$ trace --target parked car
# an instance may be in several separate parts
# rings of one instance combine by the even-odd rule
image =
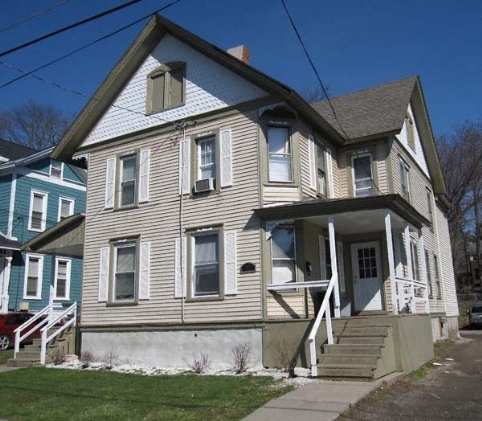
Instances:
[[[482,325],[482,303],[476,303],[469,311],[469,319],[470,325],[474,326],[477,325]]]
[[[12,313],[0,314],[0,350],[5,350],[11,347],[13,347],[15,339],[15,329],[35,315],[27,312],[10,312]],[[34,339],[40,337],[40,330],[37,330],[22,342],[24,344],[30,342]]]

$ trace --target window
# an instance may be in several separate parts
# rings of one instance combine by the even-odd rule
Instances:
[[[71,260],[69,259],[56,258],[55,263],[55,281],[54,286],[55,296],[54,298],[58,300],[69,300],[70,294],[70,288],[71,266]]]
[[[407,114],[405,118],[405,123],[407,139],[408,144],[413,151],[415,151],[415,129],[413,120],[409,114]]]
[[[269,181],[274,182],[292,182],[292,158],[290,136],[290,131],[289,127],[279,127],[269,126],[267,129],[268,155],[268,167]]]
[[[410,201],[409,180],[409,167],[407,163],[401,158],[399,158],[400,168],[401,195],[404,199],[408,201]]]
[[[114,301],[130,300],[134,300],[136,295],[135,287],[136,283],[136,242],[127,242],[125,243],[119,243],[114,246],[114,293]]]
[[[411,250],[412,270],[412,275],[414,280],[420,281],[420,271],[419,262],[418,249],[417,245],[413,242],[411,242]]]
[[[442,299],[442,295],[440,279],[439,265],[438,260],[438,256],[436,255],[434,255],[434,267],[435,279],[435,283],[437,290],[437,299]]]
[[[35,255],[27,255],[26,258],[25,274],[24,289],[24,298],[31,299],[40,299],[41,297],[42,274],[43,270],[43,256]]]
[[[212,138],[197,140],[197,153],[198,171],[197,178],[198,180],[207,179],[216,179],[216,144],[215,139],[213,136]]]
[[[327,181],[326,158],[326,152],[322,145],[317,141],[315,142],[316,148],[316,157],[317,179],[317,192],[323,196],[327,196]]]
[[[147,114],[158,112],[181,105],[185,102],[185,63],[181,62],[175,62],[160,66],[148,75],[147,92]]]
[[[74,211],[74,200],[69,198],[59,197],[59,210],[58,221],[60,221],[72,215]]]
[[[51,160],[50,175],[51,177],[61,179],[62,177],[62,169],[63,165],[61,162],[53,160]]]
[[[425,260],[427,279],[427,285],[429,294],[429,298],[433,298],[433,289],[431,273],[430,268],[430,256],[429,252],[425,248]]]
[[[128,155],[120,158],[120,163],[121,167],[120,172],[119,204],[119,207],[134,205],[136,202],[136,192],[137,176],[136,165],[137,159],[136,155]]]
[[[47,200],[48,196],[46,193],[31,191],[30,209],[28,229],[32,231],[44,231],[46,227],[47,205]]]
[[[150,149],[141,149],[141,150],[118,156],[107,159],[106,172],[105,205],[105,209],[114,208],[129,208],[148,201],[149,197],[149,179]],[[118,166],[118,171],[115,170]]]
[[[110,246],[100,248],[99,283],[98,302],[108,302],[112,304],[137,304],[137,300],[145,300],[149,299],[150,265],[150,242],[140,242],[136,238],[122,239],[111,241]]]
[[[219,254],[219,234],[216,232],[214,233],[195,235],[192,236],[193,248],[193,294],[195,297],[210,296],[220,296],[220,290]]]
[[[371,155],[362,155],[358,156],[352,156],[352,166],[354,185],[354,192],[355,197],[359,197],[372,196],[374,193],[374,183],[372,171],[372,160]]]
[[[433,209],[432,198],[432,194],[431,190],[427,188],[426,190],[427,204],[428,220],[432,223],[431,228],[432,232],[433,230]]]
[[[272,284],[282,284],[292,282],[296,282],[295,230],[293,226],[278,226],[272,230],[271,243],[272,265]]]

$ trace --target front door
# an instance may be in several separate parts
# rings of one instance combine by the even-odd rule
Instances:
[[[366,242],[351,244],[351,250],[354,286],[354,299],[355,311],[374,311],[383,309],[382,298],[382,277],[380,253],[380,247],[379,242]]]

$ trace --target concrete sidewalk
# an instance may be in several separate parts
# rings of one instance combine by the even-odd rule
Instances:
[[[372,391],[385,384],[389,384],[403,376],[403,373],[393,373],[373,382],[335,381],[321,381],[315,382],[302,386],[291,392],[279,398],[269,402],[245,418],[244,421],[270,421],[274,420],[279,421],[325,421],[334,420],[351,405],[357,402]]]

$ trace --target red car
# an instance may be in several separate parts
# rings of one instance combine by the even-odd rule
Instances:
[[[34,316],[34,314],[26,312],[13,312],[5,314],[0,314],[0,350],[5,350],[11,347],[13,347],[15,339],[15,330],[27,320]],[[35,338],[40,337],[40,330],[37,330],[31,335],[23,341],[23,343],[30,342]]]

